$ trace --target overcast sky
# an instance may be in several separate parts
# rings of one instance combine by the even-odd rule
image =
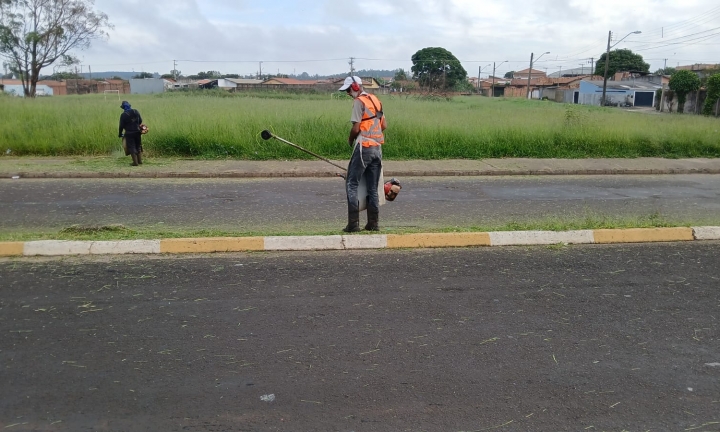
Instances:
[[[720,6],[716,0],[536,0],[532,1],[508,0],[499,1],[475,0],[255,0],[96,0],[95,9],[106,13],[114,26],[106,40],[95,41],[90,49],[78,53],[86,72],[89,65],[93,72],[110,70],[169,73],[175,60],[184,75],[215,69],[223,73],[256,74],[261,60],[264,73],[330,74],[347,72],[349,57],[355,57],[355,69],[410,69],[412,55],[419,49],[439,46],[451,51],[462,63],[469,75],[476,77],[481,66],[483,77],[492,72],[492,62],[498,63],[496,75],[528,67],[531,51],[537,57],[548,51],[534,66],[549,73],[583,66],[589,69],[591,57],[597,59],[606,49],[608,31],[613,31],[613,44],[632,31],[641,30],[642,34],[629,36],[614,48],[628,48],[644,56],[653,71],[663,66],[666,58],[668,66],[697,63],[720,63]]]

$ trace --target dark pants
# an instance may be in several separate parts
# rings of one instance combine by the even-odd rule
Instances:
[[[369,213],[379,213],[378,184],[381,172],[382,164],[382,151],[381,146],[361,147],[358,143],[355,147],[349,163],[346,181],[346,188],[348,203],[348,213],[359,212],[358,185],[361,177],[364,173],[368,193],[367,202],[367,208]]]
[[[125,137],[127,149],[127,154],[130,155],[142,153],[141,135],[140,131],[136,133],[126,133]]]

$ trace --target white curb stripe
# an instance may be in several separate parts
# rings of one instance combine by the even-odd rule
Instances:
[[[104,254],[127,254],[132,253],[149,254],[160,253],[160,240],[138,240],[116,241],[66,241],[46,240],[44,241],[31,241],[24,244],[23,255],[29,256],[38,255],[50,256],[67,255]]]
[[[84,241],[42,240],[44,241],[14,242],[6,242],[2,244],[12,244],[13,249],[8,246],[9,250],[18,255],[20,246],[25,256],[41,255],[48,256],[100,254],[161,254],[161,240]],[[274,236],[264,237],[264,250],[296,250],[300,251],[315,250],[370,249],[383,249],[388,247],[388,235],[372,235],[295,236]],[[550,231],[524,231],[492,232],[488,233],[491,246],[532,245],[543,245],[563,243],[570,244],[589,244],[594,243],[595,236],[592,229],[560,232]],[[699,240],[720,240],[720,227],[714,226],[692,227],[694,239]],[[403,235],[393,237],[403,238]],[[434,247],[444,247],[440,244]]]
[[[696,240],[720,240],[720,227],[693,227],[693,233]]]
[[[265,250],[333,250],[344,249],[342,236],[338,235],[332,236],[277,236],[265,237]]]
[[[381,249],[387,247],[387,235],[345,235],[347,236],[342,236],[344,245],[346,249]]]
[[[492,246],[527,245],[543,245],[563,243],[570,244],[585,244],[594,243],[594,238],[592,230],[579,230],[575,231],[566,231],[562,232],[548,231],[527,231],[491,232],[489,233]]]
[[[97,241],[91,243],[90,254],[153,254],[160,253],[160,240],[127,240],[125,241]]]

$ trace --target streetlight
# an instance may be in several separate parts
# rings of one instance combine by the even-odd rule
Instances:
[[[629,33],[613,45],[610,45],[612,36],[612,31],[609,31],[607,48],[604,73],[603,88],[601,102],[601,106],[605,106],[606,96],[606,90],[608,75],[609,60],[610,50],[613,47],[617,45],[623,40],[632,34],[639,34],[643,32],[639,31],[634,31]]]
[[[494,92],[495,74],[496,67],[494,61],[493,66],[492,87],[491,88],[491,97],[494,97]],[[504,61],[498,65],[496,66],[499,66],[509,61],[506,61],[508,60]]]
[[[478,78],[477,85],[478,90],[480,87],[480,82],[481,70],[486,67],[488,67],[491,65],[489,64],[485,66],[479,66]]]
[[[526,98],[530,99],[530,85],[532,70],[534,53],[531,53],[530,64],[530,66],[528,74],[528,80],[526,94]],[[546,52],[542,54],[535,60],[539,60],[542,56],[546,54],[550,54],[550,52]]]

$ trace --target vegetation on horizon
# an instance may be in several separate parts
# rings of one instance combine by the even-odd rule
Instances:
[[[458,97],[449,101],[443,98],[386,95],[381,97],[389,122],[383,155],[390,159],[422,159],[527,157],[534,158],[638,157],[720,157],[720,144],[717,119],[697,116],[642,114],[604,108],[517,99]],[[166,93],[161,95],[124,95],[141,113],[151,132],[143,138],[147,155],[208,158],[229,157],[249,160],[310,159],[308,155],[274,141],[263,141],[258,134],[268,128],[280,136],[328,158],[346,159],[349,152],[346,142],[351,103],[346,97],[330,97],[326,94],[298,94],[267,92],[255,94],[217,92]],[[37,99],[5,98],[0,106],[2,154],[51,156],[64,155],[109,155],[121,148],[116,128],[121,111],[118,99],[100,94]]]

